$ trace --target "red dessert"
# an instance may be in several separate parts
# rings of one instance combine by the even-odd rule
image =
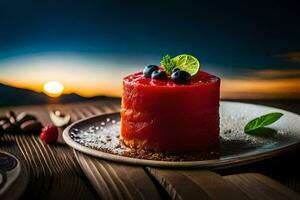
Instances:
[[[121,138],[126,145],[132,148],[141,148],[152,151],[179,152],[195,151],[204,150],[218,144],[219,138],[219,96],[220,78],[201,71],[192,78],[190,83],[181,85],[175,84],[171,79],[159,80],[144,77],[142,72],[125,77],[123,81],[123,91],[121,115]]]

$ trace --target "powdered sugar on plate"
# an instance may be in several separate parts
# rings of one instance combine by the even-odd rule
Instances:
[[[243,129],[244,125],[252,118],[241,115],[227,115],[229,114],[220,112],[220,144],[219,148],[208,149],[207,151],[203,152],[176,153],[163,153],[151,152],[140,149],[131,149],[124,145],[121,140],[119,135],[120,129],[120,118],[118,117],[112,118],[105,118],[101,121],[93,123],[89,126],[85,126],[71,129],[69,133],[72,140],[86,147],[98,150],[104,152],[129,157],[152,160],[173,161],[191,161],[224,158],[234,155],[241,154],[256,150],[262,148],[271,148],[279,142],[283,142],[291,139],[288,129],[271,129],[270,135],[266,136],[244,134]]]

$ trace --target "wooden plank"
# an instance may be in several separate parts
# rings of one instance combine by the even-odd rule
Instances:
[[[225,180],[219,175],[213,172],[208,171],[194,170],[177,170],[159,169],[147,167],[147,170],[156,178],[169,194],[173,199],[241,199],[249,199],[246,195],[242,193],[239,189],[232,184]]]
[[[27,198],[27,197],[40,199],[44,198],[89,199],[96,199],[97,195],[82,171],[73,152],[69,147],[58,144],[52,145],[44,145],[40,140],[38,136],[28,135],[10,135],[6,134],[0,140],[0,149],[8,150],[20,158],[25,167],[28,169],[26,173],[29,177],[29,184],[22,198]],[[224,192],[225,188],[233,186],[239,190],[251,194],[246,197],[250,198],[257,197],[264,198],[266,194],[259,190],[264,186],[257,187],[258,184],[267,185],[266,191],[276,191],[276,195],[277,199],[281,198],[299,199],[299,196],[292,195],[288,192],[272,182],[272,184],[266,184],[270,180],[256,176],[254,186],[249,186],[248,190],[244,188],[244,184],[248,182],[243,179],[238,183],[227,177],[220,179],[219,175],[200,175],[199,171],[195,172],[190,171],[180,172],[177,170],[163,174],[163,170],[157,169],[147,169],[164,187],[173,199],[213,199],[224,198],[221,194]],[[153,199],[162,197],[157,194],[157,190],[147,173],[142,168],[134,169],[129,169],[118,164],[105,162],[99,164],[98,161],[89,161],[88,164],[92,169],[95,177],[102,177],[102,180],[95,178],[96,182],[99,186],[102,181],[110,184],[103,187],[104,192],[111,194],[106,197],[121,198],[132,198],[132,197]],[[17,112],[26,111],[38,116],[44,124],[50,123],[47,110],[55,106],[72,115],[72,122],[82,118],[97,114],[119,111],[119,104],[109,102],[99,101],[97,102],[77,103],[60,105],[13,107],[11,109]],[[145,191],[144,184],[155,187],[150,190]],[[218,194],[213,192],[216,186],[219,186],[216,191],[222,191]],[[0,108],[0,113],[5,111],[8,108]],[[233,190],[229,189],[230,193],[240,193]],[[225,179],[227,182],[223,187]],[[142,178],[145,174],[146,179]],[[233,199],[236,197],[228,198],[229,199]],[[129,181],[129,186],[126,185]]]
[[[225,176],[224,179],[231,182],[233,184],[241,190],[250,198],[254,200],[257,199],[275,200],[292,199],[299,200],[300,196],[296,193],[279,183],[275,181],[270,178],[260,174],[254,173],[244,173],[246,174],[241,174]]]
[[[261,174],[255,173],[251,173],[252,178],[253,177],[262,183],[269,186],[270,187],[278,191],[286,196],[290,199],[300,199],[300,198],[299,194],[296,193],[285,186],[274,180],[268,177]],[[250,175],[249,173],[248,175]]]
[[[140,199],[161,199],[158,191],[153,183],[142,167],[133,166],[114,163],[102,160],[85,155],[84,154],[74,150],[74,152],[84,172],[98,193],[101,198],[106,199],[133,199],[131,200]]]
[[[56,199],[54,198],[63,199],[86,199],[84,198],[93,199],[97,199],[97,194],[82,171],[75,158],[72,149],[67,146],[56,144],[46,145],[40,140],[38,135],[5,134],[4,136],[0,138],[0,149],[7,150],[13,153],[20,158],[22,163],[26,168],[27,170],[25,175],[29,175],[29,183],[22,197],[23,198],[29,197],[35,199]],[[9,108],[18,113],[25,111],[34,115],[45,125],[51,123],[48,114],[49,107],[43,106],[28,106],[24,107]],[[66,107],[69,111],[73,107],[61,105],[60,109],[64,110]],[[3,114],[7,109],[2,107],[0,111]]]
[[[165,173],[164,172],[164,171],[155,170],[152,168],[148,168],[148,169],[150,173],[165,189],[172,199],[177,200],[189,199],[193,200],[194,199],[205,200],[210,199],[208,195],[194,183],[188,180],[182,173],[178,173],[174,170],[173,172]]]
[[[142,167],[132,166],[119,164],[98,159],[81,153],[74,150],[77,159],[82,169],[102,199],[161,199],[159,193],[152,182],[148,175]],[[120,107],[109,105],[104,105],[100,106],[94,106],[82,107],[77,110],[77,114],[83,117],[88,117],[97,114],[99,114],[115,112]]]

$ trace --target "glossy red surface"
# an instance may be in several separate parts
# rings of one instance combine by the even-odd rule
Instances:
[[[135,148],[143,148],[156,151],[161,151],[178,152],[202,150],[218,143],[219,133],[219,95],[220,79],[217,77],[202,71],[192,79],[191,84],[183,85],[178,85],[169,80],[155,80],[148,78],[144,78],[141,72],[125,77],[123,81],[123,91],[121,115],[121,137],[128,146]]]

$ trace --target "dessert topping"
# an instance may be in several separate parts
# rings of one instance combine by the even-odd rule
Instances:
[[[191,79],[191,75],[188,72],[180,70],[176,70],[178,71],[173,72],[171,76],[172,81],[177,84],[185,84],[190,83]]]
[[[200,68],[200,62],[193,56],[186,54],[182,54],[172,58],[168,55],[165,55],[162,59],[160,63],[162,67],[159,67],[155,65],[150,65],[145,67],[143,71],[143,76],[147,78],[149,78],[161,80],[165,80],[169,78],[171,78],[172,81],[177,84],[186,84],[190,83],[192,76],[196,75],[198,72]]]
[[[175,67],[175,63],[173,59],[170,59],[172,58],[168,55],[165,55],[160,63],[163,68],[165,69],[166,73],[170,75],[171,74],[173,69],[175,69],[176,65]]]
[[[193,57],[195,56],[185,54],[181,54],[173,58],[172,59],[175,64],[176,68],[180,69],[180,70],[188,72],[191,76],[193,76],[197,74],[200,68],[200,63],[197,58]]]
[[[157,71],[152,72],[151,77],[153,79],[164,80],[168,79],[168,77],[165,71],[159,70],[155,70]]]
[[[172,71],[172,73],[181,69],[177,68],[174,68]]]
[[[248,122],[244,128],[244,132],[250,134],[254,134],[260,130],[269,130],[267,129],[262,129],[271,124],[272,124],[278,120],[283,116],[283,114],[278,112],[273,112],[275,113],[271,113],[264,115],[261,116],[251,120],[252,121]],[[260,132],[262,135],[264,131],[260,131]]]
[[[146,66],[143,71],[143,73],[144,77],[149,78],[151,77],[152,72],[153,72],[159,69],[159,67],[155,65],[148,65],[150,66]]]

